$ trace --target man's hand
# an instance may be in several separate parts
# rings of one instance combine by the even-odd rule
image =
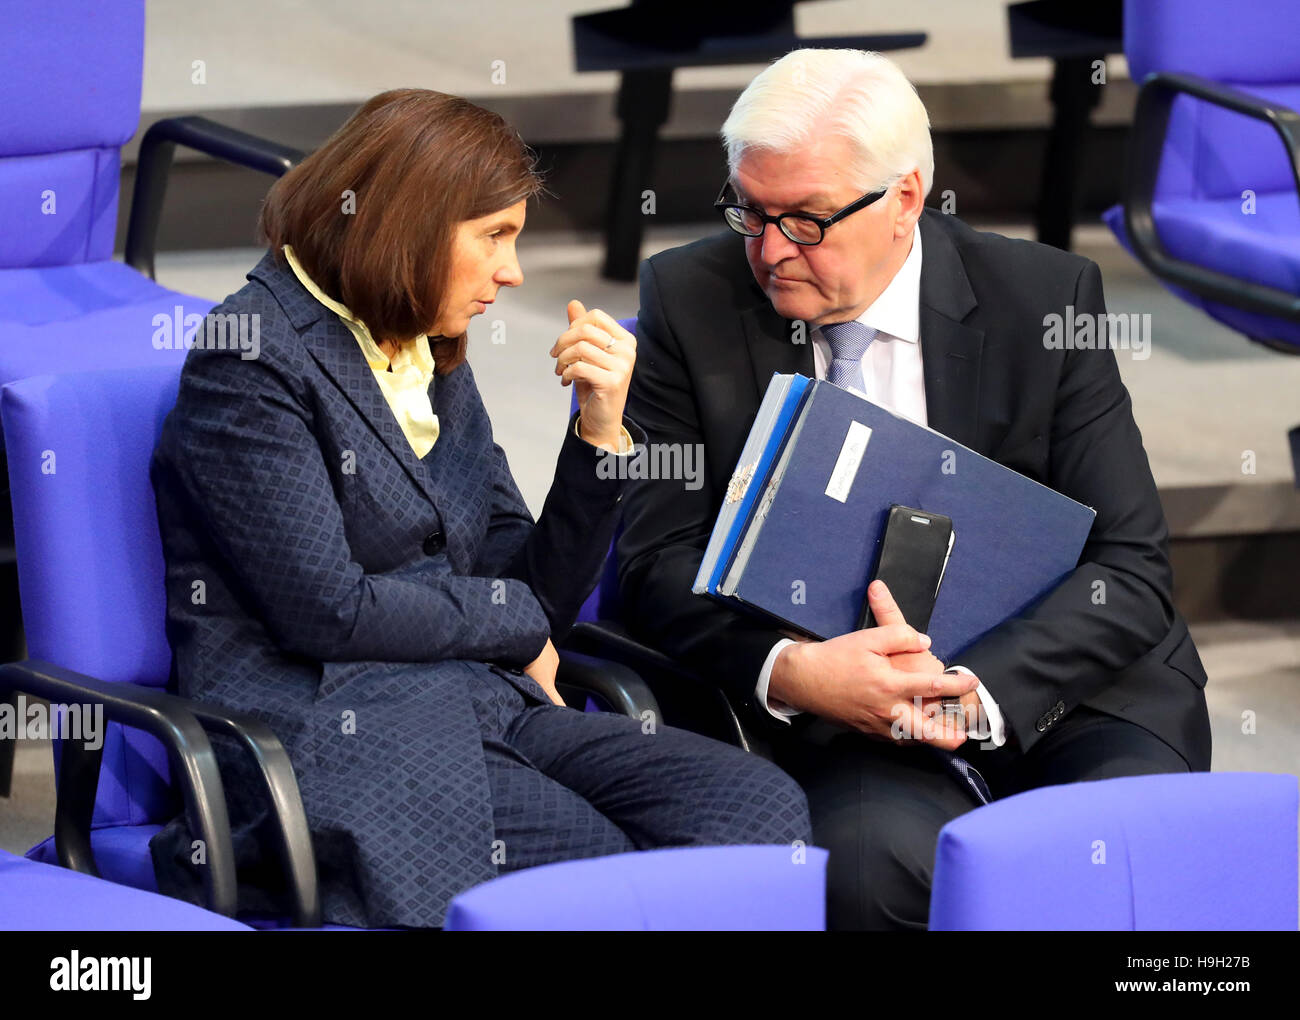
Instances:
[[[559,694],[555,684],[555,680],[559,664],[558,654],[549,638],[544,648],[539,656],[522,671],[539,684],[555,704],[562,706],[566,704]]]
[[[579,432],[584,440],[613,452],[618,452],[624,410],[636,354],[636,338],[607,314],[599,309],[587,311],[581,302],[572,299],[566,308],[570,326],[557,340],[549,353],[556,358],[555,374],[561,375],[563,385],[576,384],[580,414]]]
[[[960,712],[956,711],[957,706],[943,706],[942,697],[922,698],[922,714],[926,719],[935,718],[934,728],[942,733],[946,727],[951,731],[945,735],[965,734],[967,720],[977,719],[982,707],[978,694],[973,690],[960,697]],[[905,623],[900,609],[883,581],[877,580],[868,587],[868,596],[873,618],[878,624]],[[941,661],[927,651],[919,654],[904,653],[891,656],[891,664],[901,669],[920,672],[942,671],[944,667]],[[912,730],[912,739],[922,739],[924,731]]]
[[[982,702],[974,689],[960,697],[960,712],[956,711],[956,706],[945,709],[940,698],[923,698],[922,711],[927,718],[936,713],[934,717],[940,729],[945,725],[956,728],[957,732],[965,734],[967,721],[978,721],[983,711]],[[901,611],[883,581],[873,581],[868,590],[868,597],[874,619],[879,623],[899,623],[904,621]],[[928,652],[917,655],[905,653],[891,656],[891,663],[898,668],[923,672],[932,672],[936,669],[943,671],[943,663]],[[944,717],[945,710],[952,714],[952,723],[945,723]]]
[[[877,580],[868,585],[868,600],[873,619],[878,626],[908,623],[884,581]],[[916,672],[943,672],[944,667],[941,661],[927,650],[919,653],[901,653],[891,656],[891,665],[898,669]]]
[[[873,615],[881,625],[820,642],[804,642],[784,647],[774,662],[768,696],[789,706],[849,725],[870,735],[892,739],[895,721],[903,734],[954,751],[965,739],[964,730],[944,726],[942,718],[932,717],[927,722],[925,709],[918,709],[914,699],[937,699],[945,696],[960,697],[974,691],[978,681],[973,675],[944,673],[942,663],[928,652],[929,639],[902,621],[901,614],[882,582],[874,594],[869,591]],[[896,664],[900,660],[916,668],[907,671]]]

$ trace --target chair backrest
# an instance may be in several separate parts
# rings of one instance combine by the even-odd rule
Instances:
[[[620,523],[609,549],[602,575],[597,587],[584,603],[579,612],[578,621],[594,621],[600,619],[618,619],[621,615],[621,600],[619,591],[616,543],[622,528]],[[617,320],[622,327],[635,335],[638,319],[634,316]],[[578,407],[576,387],[571,396],[571,413],[577,413]]]
[[[1131,76],[1138,83],[1152,72],[1175,72],[1195,74],[1300,110],[1300,5],[1293,0],[1241,0],[1229,6],[1218,0],[1126,0],[1124,11],[1124,43]],[[1181,95],[1174,103],[1156,191],[1156,198],[1241,198],[1242,192],[1295,191],[1295,181],[1278,133],[1264,123]]]
[[[166,366],[32,377],[5,385],[0,393],[0,405],[11,490],[21,603],[29,656],[110,681],[166,687],[172,659],[165,631],[164,565],[149,464],[165,418],[177,398],[181,364]],[[109,726],[93,825],[143,824],[164,819],[172,804],[165,751],[151,736]]]
[[[83,0],[6,0],[0,32],[0,196],[0,269],[65,265],[109,259],[113,251],[119,184],[119,149],[136,131],[140,110],[144,36],[144,0],[114,0],[110,3],[87,3]]]
[[[1300,802],[1295,775],[1252,773],[1185,773],[1135,776],[1045,787],[1008,797],[953,819],[941,830],[936,850],[930,913],[930,930],[1297,930],[1297,812]]]

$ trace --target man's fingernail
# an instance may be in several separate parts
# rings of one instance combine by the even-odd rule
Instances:
[[[878,596],[883,594],[884,590],[884,583],[878,580],[870,583],[870,594]]]
[[[944,670],[944,674],[956,675],[960,674],[961,671],[955,668],[949,668]]]
[[[919,639],[922,647],[928,649],[931,645],[931,639],[928,634],[919,634]]]

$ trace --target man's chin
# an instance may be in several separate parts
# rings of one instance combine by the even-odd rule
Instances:
[[[814,306],[811,302],[794,300],[789,295],[769,289],[767,293],[771,304],[776,313],[787,320],[801,320],[807,322],[822,314],[822,310]]]

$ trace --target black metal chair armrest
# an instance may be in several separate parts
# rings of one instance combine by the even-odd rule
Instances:
[[[745,750],[771,758],[771,747],[751,726],[742,721],[727,695],[717,684],[707,681],[657,650],[640,643],[619,623],[603,620],[596,622],[578,622],[566,636],[561,654],[568,650],[597,656],[629,667],[640,675],[668,710],[668,722],[698,731],[736,745]]]
[[[290,759],[282,744],[268,725],[259,719],[196,701],[183,701],[206,730],[221,732],[240,740],[261,773],[265,790],[272,805],[277,846],[291,898],[294,926],[302,928],[315,928],[320,926],[321,910],[317,872],[309,826],[297,781]]]
[[[635,718],[645,719],[648,712],[657,724],[661,717],[660,707],[652,690],[637,673],[626,665],[598,658],[572,650],[560,649],[560,664],[557,673],[557,688],[565,688],[580,694],[593,694],[610,706],[613,711]],[[567,702],[569,698],[561,691]]]
[[[210,910],[233,917],[237,904],[237,888],[230,828],[222,783],[208,737],[186,701],[164,692],[124,683],[109,683],[37,659],[0,665],[0,692],[22,692],[47,699],[54,705],[100,705],[105,719],[146,731],[161,741],[167,750],[175,781],[181,786],[190,826],[205,841],[207,865],[202,872]],[[62,866],[98,877],[90,842],[90,831],[104,745],[91,750],[82,740],[64,739],[62,743],[61,768],[57,786],[55,845]]]
[[[1155,73],[1145,79],[1139,93],[1127,163],[1123,202],[1125,226],[1137,257],[1157,277],[1208,299],[1292,322],[1300,322],[1300,296],[1171,257],[1158,237],[1152,207],[1172,104],[1180,93],[1271,124],[1280,136],[1288,154],[1300,202],[1300,112],[1191,74]]]
[[[218,123],[200,115],[159,120],[147,130],[140,144],[124,254],[125,263],[152,279],[155,275],[154,260],[157,230],[175,149],[177,143],[232,164],[280,177],[304,157],[300,151]]]

